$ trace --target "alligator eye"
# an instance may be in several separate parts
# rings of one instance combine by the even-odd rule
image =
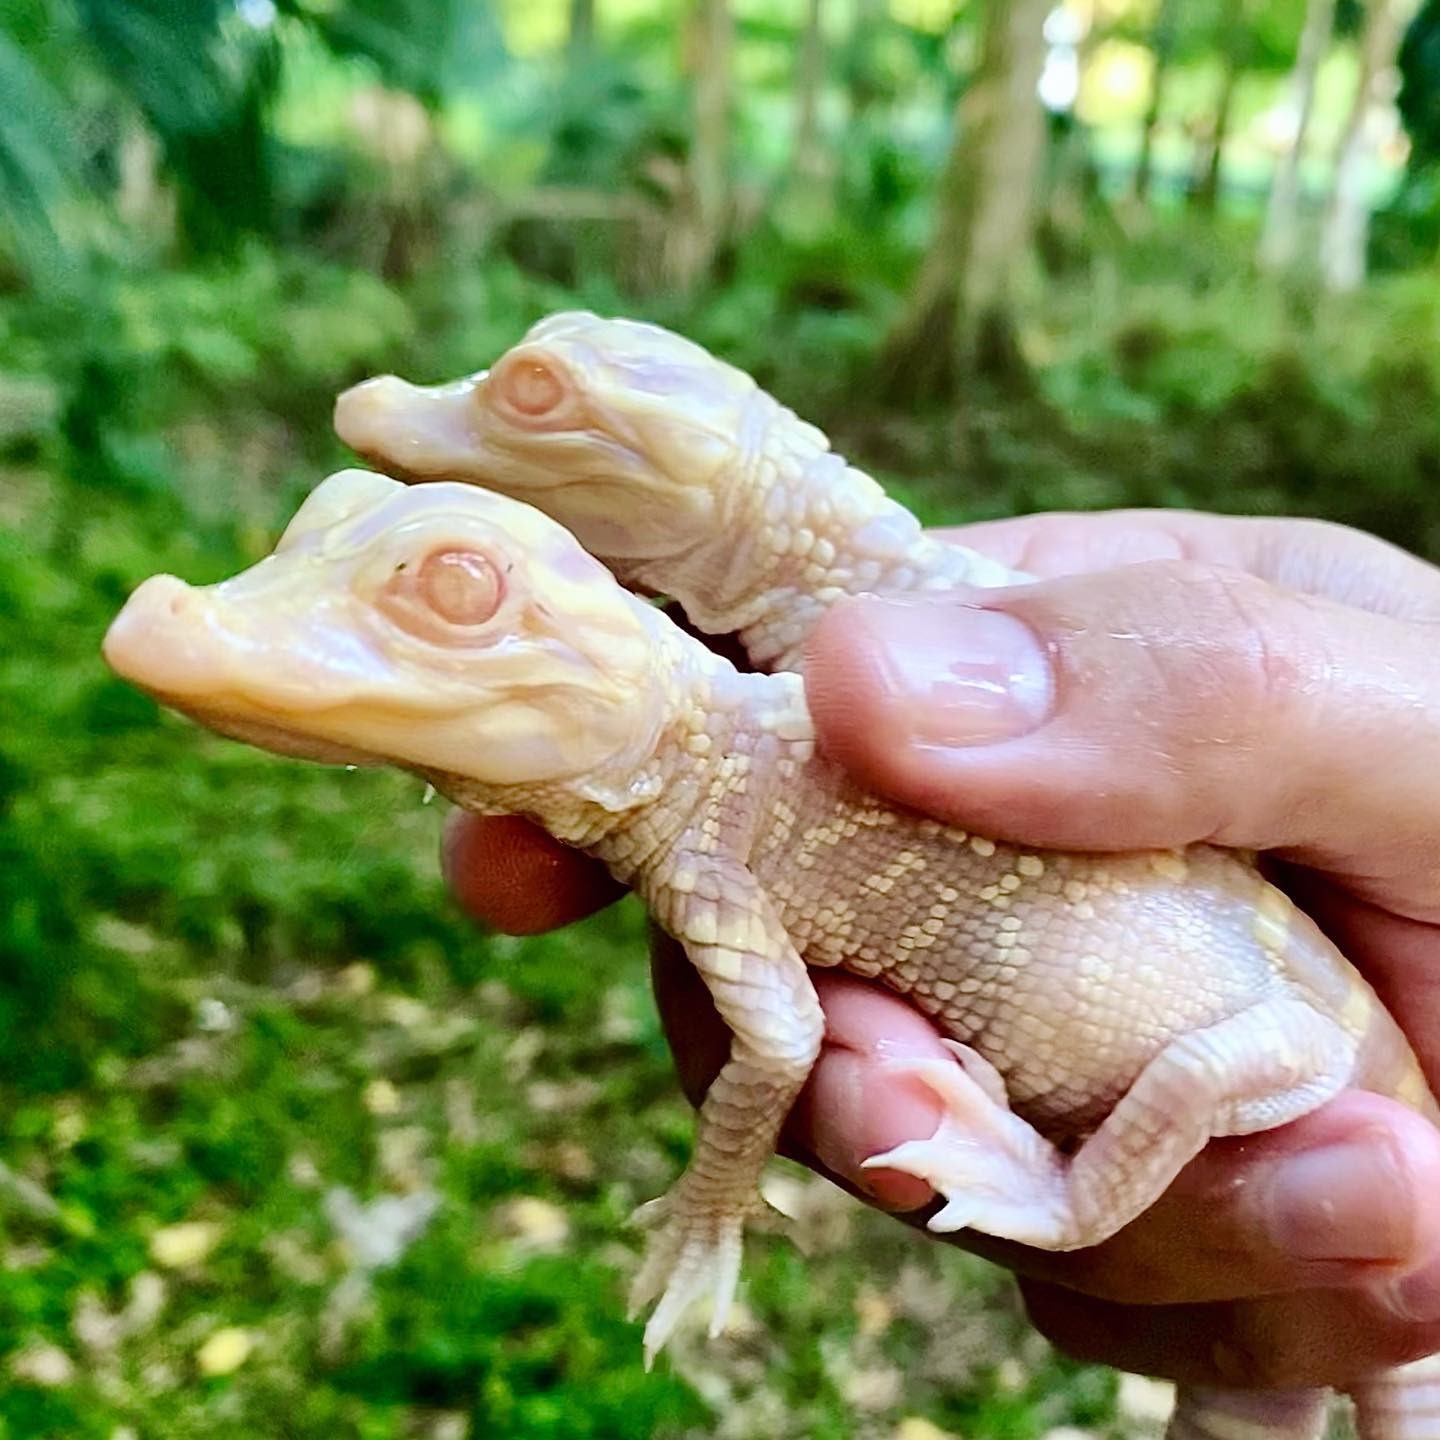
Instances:
[[[513,360],[502,368],[495,378],[501,394],[508,405],[522,416],[537,419],[543,418],[558,408],[566,398],[566,388],[561,378],[552,367],[538,360],[521,358]]]
[[[453,550],[433,553],[422,563],[418,578],[420,597],[429,608],[449,623],[460,626],[479,625],[492,618],[499,607],[502,591],[501,577],[493,564],[484,556],[472,551]]]
[[[420,638],[436,643],[475,644],[475,637],[465,634],[493,619],[499,610],[506,590],[498,565],[484,554],[463,548],[432,551],[418,566],[402,561],[394,570],[378,597],[379,608],[390,620]]]

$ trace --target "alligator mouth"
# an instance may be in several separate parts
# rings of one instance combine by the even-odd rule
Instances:
[[[454,477],[454,469],[474,446],[474,438],[465,424],[476,376],[447,386],[419,387],[395,375],[373,377],[344,391],[336,399],[332,419],[337,434],[348,447],[392,477],[410,483]]]
[[[382,765],[388,763],[383,758],[362,749],[342,745],[289,728],[279,721],[251,716],[238,716],[219,702],[207,704],[190,697],[172,695],[160,690],[149,690],[157,700],[208,730],[277,755],[321,764],[351,767]]]

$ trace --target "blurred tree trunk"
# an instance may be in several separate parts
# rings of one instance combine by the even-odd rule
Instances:
[[[1213,212],[1218,200],[1225,147],[1232,117],[1234,96],[1248,47],[1248,0],[1227,0],[1221,23],[1223,39],[1222,59],[1223,69],[1221,83],[1206,148],[1197,169],[1198,181],[1193,195],[1196,206],[1206,212]]]
[[[847,45],[848,53],[845,69],[845,81],[850,127],[857,127],[863,122],[879,97],[874,55],[875,39],[885,12],[884,0],[854,0],[854,19]]]
[[[796,98],[796,125],[790,162],[792,185],[803,191],[813,193],[823,179],[826,171],[826,158],[820,142],[819,109],[825,79],[824,0],[809,0],[806,21],[801,37],[797,63]]]
[[[168,243],[174,239],[175,208],[173,196],[163,184],[160,173],[160,148],[151,131],[133,114],[123,120],[117,156],[116,212],[122,221]]]
[[[937,192],[935,230],[904,313],[885,345],[880,364],[882,385],[891,395],[913,399],[949,397],[964,376],[975,372],[1014,373],[1020,365],[1011,312],[1011,286],[1017,266],[1030,251],[1034,203],[1044,150],[1045,116],[1036,90],[1045,58],[1044,22],[1053,0],[991,0],[985,9],[979,65],[956,108],[954,139]]]
[[[1293,261],[1297,247],[1301,173],[1310,122],[1313,114],[1317,78],[1333,29],[1336,0],[1308,0],[1295,66],[1289,82],[1296,111],[1295,133],[1291,143],[1279,159],[1271,185],[1258,256],[1261,266],[1270,269],[1282,269]]]
[[[728,0],[693,0],[687,27],[685,63],[692,89],[692,132],[689,156],[676,221],[668,237],[666,271],[673,285],[689,290],[709,273],[729,223],[731,208],[730,180],[733,25]]]
[[[1355,289],[1364,280],[1369,221],[1366,172],[1373,153],[1373,140],[1368,123],[1376,107],[1387,99],[1403,28],[1402,6],[1399,0],[1368,0],[1361,43],[1360,68],[1352,104],[1337,147],[1333,181],[1322,225],[1319,266],[1326,289],[1338,291]]]
[[[1153,58],[1153,68],[1148,106],[1142,125],[1141,144],[1133,181],[1133,196],[1142,203],[1147,199],[1153,172],[1153,148],[1174,48],[1181,0],[1161,0],[1149,43]]]
[[[586,58],[593,48],[596,25],[596,0],[569,0],[568,51],[572,61]]]

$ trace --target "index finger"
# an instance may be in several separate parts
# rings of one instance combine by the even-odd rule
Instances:
[[[1129,509],[1094,513],[1051,512],[945,528],[937,533],[956,543],[967,545],[1011,567],[1042,579],[1084,573],[1158,560],[1184,560],[1239,569],[1287,589],[1334,600],[1370,612],[1405,619],[1440,619],[1440,570],[1395,545],[1351,527],[1315,519],[1227,516],[1180,510]]]
[[[559,842],[531,822],[514,816],[483,816],[456,809],[447,820],[442,846],[442,869],[454,895],[468,914],[494,930],[513,935],[532,935],[562,927],[608,905],[625,892],[598,861]]]

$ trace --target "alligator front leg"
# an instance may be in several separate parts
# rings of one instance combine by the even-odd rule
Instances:
[[[695,1151],[686,1171],[666,1195],[641,1209],[638,1219],[654,1226],[630,1299],[635,1310],[660,1297],[644,1332],[647,1365],[667,1340],[685,1308],[707,1288],[714,1288],[711,1335],[721,1331],[738,1282],[744,1221],[760,1207],[758,1182],[783,1124],[819,1053],[824,1019],[806,968],[752,874],[737,862],[705,857],[671,864],[645,890],[655,920],[682,943],[733,1035],[730,1057],[711,1086],[701,1109]]]

